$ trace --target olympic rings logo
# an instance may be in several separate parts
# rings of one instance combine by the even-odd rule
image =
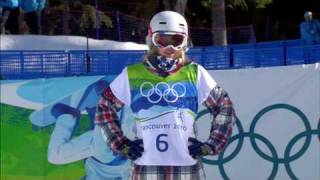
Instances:
[[[230,138],[228,144],[225,148],[225,150],[220,153],[217,160],[213,160],[204,158],[201,160],[205,163],[213,165],[218,165],[220,173],[224,179],[230,179],[227,175],[224,168],[224,164],[230,161],[235,158],[240,151],[244,142],[244,138],[249,138],[251,144],[254,150],[259,156],[268,161],[273,163],[273,167],[271,173],[267,179],[274,179],[277,173],[279,168],[279,164],[283,163],[285,167],[287,173],[291,179],[299,179],[294,173],[290,166],[290,162],[294,161],[301,157],[307,150],[311,143],[311,139],[313,135],[317,137],[320,142],[320,119],[316,129],[312,129],[310,123],[307,118],[305,114],[297,108],[293,106],[286,104],[275,104],[270,106],[266,107],[256,114],[250,126],[249,132],[244,132],[244,128],[243,128],[239,119],[236,120],[236,124],[239,133],[235,135]],[[279,157],[275,147],[268,139],[261,135],[255,132],[255,128],[260,118],[267,113],[276,109],[284,109],[292,112],[296,114],[302,121],[305,127],[305,131],[298,134],[291,139],[285,149],[284,153],[283,158]],[[300,150],[299,150],[294,154],[290,153],[296,143],[302,138],[306,139]],[[224,153],[231,143],[238,140],[235,150],[226,157],[224,157]],[[256,139],[264,143],[271,153],[271,156],[262,151],[257,144]],[[207,109],[198,114],[197,120],[206,114],[209,113]]]
[[[155,86],[150,82],[145,82],[141,84],[140,88],[140,92],[141,96],[146,97],[150,103],[159,103],[162,99],[169,103],[173,103],[177,101],[180,98],[185,96],[186,94],[186,88],[183,84],[178,82],[171,85],[165,82],[160,82],[155,85]]]

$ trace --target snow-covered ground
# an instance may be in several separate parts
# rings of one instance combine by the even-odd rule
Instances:
[[[63,50],[67,51],[70,50],[87,50],[87,38],[79,36],[56,36],[34,35],[0,35],[0,49],[3,50]],[[90,50],[147,50],[147,46],[144,44],[139,44],[131,42],[121,42],[109,40],[97,40],[89,38],[88,42]]]

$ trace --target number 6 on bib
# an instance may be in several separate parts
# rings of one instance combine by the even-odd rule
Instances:
[[[165,134],[159,134],[156,139],[156,146],[158,151],[163,152],[167,151],[169,146],[168,144],[169,143],[165,141],[160,139],[161,137],[166,137],[169,135]],[[163,139],[165,138],[161,138]]]

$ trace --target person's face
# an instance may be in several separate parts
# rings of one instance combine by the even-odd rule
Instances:
[[[157,53],[161,56],[162,56],[174,59],[178,58],[182,53],[182,51],[184,51],[183,47],[186,41],[187,36],[181,33],[173,32],[157,32],[152,35],[152,41],[155,46],[156,48],[157,46]]]
[[[307,14],[305,17],[306,22],[307,21],[311,21],[312,19],[312,14]]]
[[[166,46],[168,47],[160,48],[161,47],[157,48],[157,50],[159,55],[170,58],[175,59],[181,56],[183,50],[181,49],[178,50],[174,48],[171,46]]]

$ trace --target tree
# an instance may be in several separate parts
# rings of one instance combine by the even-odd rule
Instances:
[[[66,35],[70,34],[75,35],[88,35],[88,31],[95,30],[97,23],[102,27],[110,28],[114,27],[113,26],[111,18],[107,16],[103,11],[99,11],[99,23],[96,18],[96,10],[94,6],[89,4],[84,4],[80,1],[73,1],[65,0],[63,1],[59,0],[54,1],[50,1],[50,6],[47,10],[45,14],[43,19],[46,19],[46,21],[43,21],[43,26],[45,30],[45,34],[62,34]]]
[[[178,12],[184,16],[187,6],[188,0],[177,0],[174,8],[176,12]]]
[[[69,22],[70,18],[70,13],[69,0],[64,0],[63,3],[63,15],[62,19],[63,17],[62,24],[63,30],[63,34],[66,35],[70,34]]]
[[[260,9],[265,8],[268,4],[272,3],[272,0],[254,0],[256,1],[250,0],[202,0],[201,2],[202,6],[208,9],[210,9],[211,13],[211,25],[212,37],[213,45],[226,45],[227,43],[227,39],[226,18],[226,8],[234,9],[238,8],[242,11],[253,11],[256,9]],[[255,15],[256,14],[251,15],[254,17]]]
[[[174,1],[168,0],[160,0],[160,4],[161,2],[164,8],[164,10],[173,10],[174,6]]]
[[[163,10],[172,10],[177,12],[183,15],[184,16],[188,1],[189,0],[160,0],[159,3],[162,4],[163,8]]]
[[[213,42],[214,45],[227,45],[227,36],[226,23],[225,8],[225,4],[224,0],[215,0],[211,3],[212,5],[211,17],[212,24]]]
[[[82,14],[80,20],[80,28],[82,32],[87,32],[97,27],[97,23],[98,23],[100,28],[101,26],[113,28],[111,27],[113,27],[111,19],[102,12],[101,11],[97,12],[99,13],[99,22],[97,22],[96,15],[96,11],[94,6],[90,5],[83,5]]]
[[[142,3],[138,3],[140,2],[139,0],[135,7],[131,12],[131,14],[135,16],[140,17],[147,19],[149,19],[156,13],[164,10],[168,10],[175,11],[183,15],[184,17],[187,7],[188,0],[156,0],[158,1],[151,0],[147,0],[149,1],[145,1]]]

